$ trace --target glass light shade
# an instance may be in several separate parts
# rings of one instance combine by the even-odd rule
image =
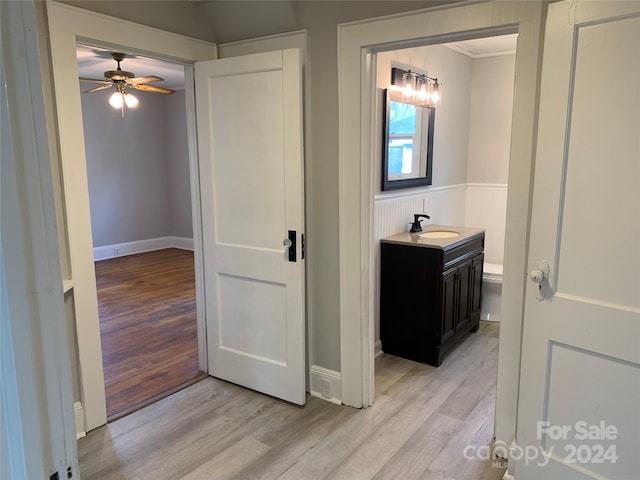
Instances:
[[[138,99],[134,96],[128,93],[123,93],[122,95],[126,104],[128,108],[133,108],[137,107],[139,103]]]
[[[434,105],[438,103],[440,99],[439,89],[439,85],[437,83],[434,85],[434,89],[433,92],[431,96],[431,100]]]
[[[403,92],[406,97],[412,97],[415,93],[415,82],[416,80],[414,75],[409,71],[403,75]]]
[[[418,99],[422,102],[424,102],[428,100],[430,96],[429,92],[427,90],[426,80],[421,85],[419,90],[417,94]]]
[[[119,92],[114,92],[111,96],[109,100],[109,104],[115,109],[119,109],[122,108],[124,100],[123,98],[123,94]]]

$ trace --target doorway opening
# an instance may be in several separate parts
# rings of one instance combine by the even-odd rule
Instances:
[[[185,96],[185,73],[182,65],[126,53],[120,67],[138,77],[146,76],[151,88],[126,88],[126,95],[135,96],[139,103],[134,109],[125,105],[113,109],[109,99],[115,92],[114,85],[105,81],[105,72],[116,70],[116,63],[112,57],[113,50],[78,44],[76,50],[80,78],[80,82],[93,242],[104,377],[108,421],[112,421],[169,395],[206,377],[199,364],[192,211]]]
[[[431,218],[422,224],[456,227],[473,227],[485,230],[484,264],[499,267],[501,284],[507,214],[506,215],[515,78],[515,57],[518,35],[512,31],[491,35],[433,44],[417,43],[408,48],[381,47],[376,50],[371,72],[375,97],[371,115],[378,130],[372,133],[371,164],[373,171],[373,220],[372,257],[374,354],[378,362],[389,363],[380,335],[380,268],[381,264],[380,239],[407,231],[415,214],[428,214]],[[382,191],[382,170],[384,149],[389,147],[383,144],[384,92],[390,85],[393,68],[414,72],[439,79],[441,100],[435,109],[433,152],[433,184],[428,187],[389,191]],[[469,335],[486,335],[487,350],[482,354],[490,367],[480,368],[470,376],[485,375],[486,396],[494,398],[489,403],[494,406],[497,375],[497,363],[500,323],[486,320],[499,320],[501,299],[483,298],[483,305],[492,305],[495,311],[489,312],[483,306],[479,333],[465,335],[444,359],[457,357],[469,342]],[[483,295],[493,291],[486,275],[482,285]],[[419,316],[421,298],[406,299],[415,305]],[[447,381],[465,383],[465,378],[452,378]],[[494,411],[487,418],[487,422],[494,422]],[[494,433],[493,424],[487,431]],[[375,395],[380,393],[376,384]]]

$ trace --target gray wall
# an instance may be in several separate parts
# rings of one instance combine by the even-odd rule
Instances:
[[[185,97],[184,90],[178,90],[172,96],[164,97],[166,110],[164,130],[166,135],[167,175],[168,211],[170,222],[170,235],[180,237],[193,238],[193,230],[191,210],[191,195],[189,161],[188,154]]]
[[[508,175],[514,88],[515,54],[477,59],[473,61],[471,93],[467,180],[470,183],[488,183],[507,184]]]
[[[339,264],[338,169],[338,85],[337,62],[337,24],[345,22],[414,10],[451,2],[444,0],[386,1],[314,1],[294,2],[246,1],[234,2],[98,1],[67,1],[69,4],[177,33],[220,43],[303,29],[308,31],[308,56],[310,104],[305,106],[310,112],[310,141],[306,146],[306,175],[310,180],[306,191],[307,251],[307,287],[310,291],[308,306],[312,364],[340,371]]]
[[[310,313],[313,344],[311,346],[313,363],[322,367],[340,371],[339,265],[338,164],[338,112],[337,25],[343,22],[404,11],[414,10],[438,2],[396,2],[374,1],[346,2],[320,2],[310,1],[298,3],[299,27],[309,31],[308,60],[310,71],[310,119],[311,141],[307,148],[308,152],[306,174],[311,177],[311,187],[307,192],[307,217],[308,247],[307,268],[308,288],[312,289],[308,309]]]
[[[436,77],[442,82],[442,101],[436,110],[434,138],[434,148],[433,187],[469,183],[507,184],[508,176],[514,85],[515,55],[510,55],[473,59],[443,46],[436,45],[425,47],[397,50],[378,54],[377,87],[381,89],[388,87],[391,67],[412,68]],[[380,90],[376,116],[382,121],[382,91]],[[376,193],[380,193],[380,169],[376,169]],[[381,145],[381,136],[376,144]]]
[[[95,247],[169,236],[191,237],[191,220],[188,157],[186,145],[186,116],[183,92],[178,92],[170,97],[136,91],[140,104],[137,109],[127,109],[123,119],[120,111],[109,107],[108,98],[112,91],[108,91],[82,95],[83,120],[91,212],[93,243]]]
[[[391,68],[396,67],[418,71],[437,78],[441,83],[442,100],[435,112],[433,166],[433,187],[463,184],[467,182],[467,156],[469,133],[469,118],[471,86],[472,59],[441,45],[424,47],[412,48],[379,53],[377,57],[377,84],[379,96],[377,111],[378,124],[382,126],[382,117],[383,101],[382,90],[389,85]],[[374,168],[376,193],[381,193],[381,168]],[[378,132],[379,137],[374,144],[382,146],[382,127]],[[382,150],[374,157],[382,159]],[[414,191],[429,189],[423,188]]]

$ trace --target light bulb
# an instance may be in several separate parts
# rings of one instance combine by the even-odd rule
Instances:
[[[123,104],[123,94],[119,92],[114,92],[111,96],[109,100],[109,104],[115,109],[118,109],[122,108]]]
[[[134,96],[128,93],[123,93],[124,100],[128,108],[133,108],[137,107],[139,103],[138,99]]]
[[[427,91],[426,86],[424,83],[419,91],[418,96],[418,97],[420,101],[424,102],[428,100],[430,96],[428,92]]]
[[[408,97],[412,97],[415,93],[414,85],[416,80],[413,74],[409,71],[403,74],[403,81],[404,89],[403,87],[404,96]]]
[[[439,102],[440,98],[440,96],[437,87],[436,88],[431,95],[431,99],[433,103],[433,104],[437,104]]]

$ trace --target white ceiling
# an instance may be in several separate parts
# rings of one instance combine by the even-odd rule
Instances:
[[[443,44],[443,45],[467,56],[473,58],[483,58],[487,57],[511,54],[515,54],[518,34],[512,34],[510,35],[505,35],[468,40]]]
[[[155,75],[165,80],[161,82],[153,82],[153,85],[178,90],[184,88],[184,65],[135,55],[128,55],[121,63],[122,70],[131,72],[138,76]],[[76,49],[78,65],[79,76],[98,79],[104,79],[104,72],[110,70],[116,70],[117,65],[111,56],[112,50],[109,50],[91,46],[77,45]]]

